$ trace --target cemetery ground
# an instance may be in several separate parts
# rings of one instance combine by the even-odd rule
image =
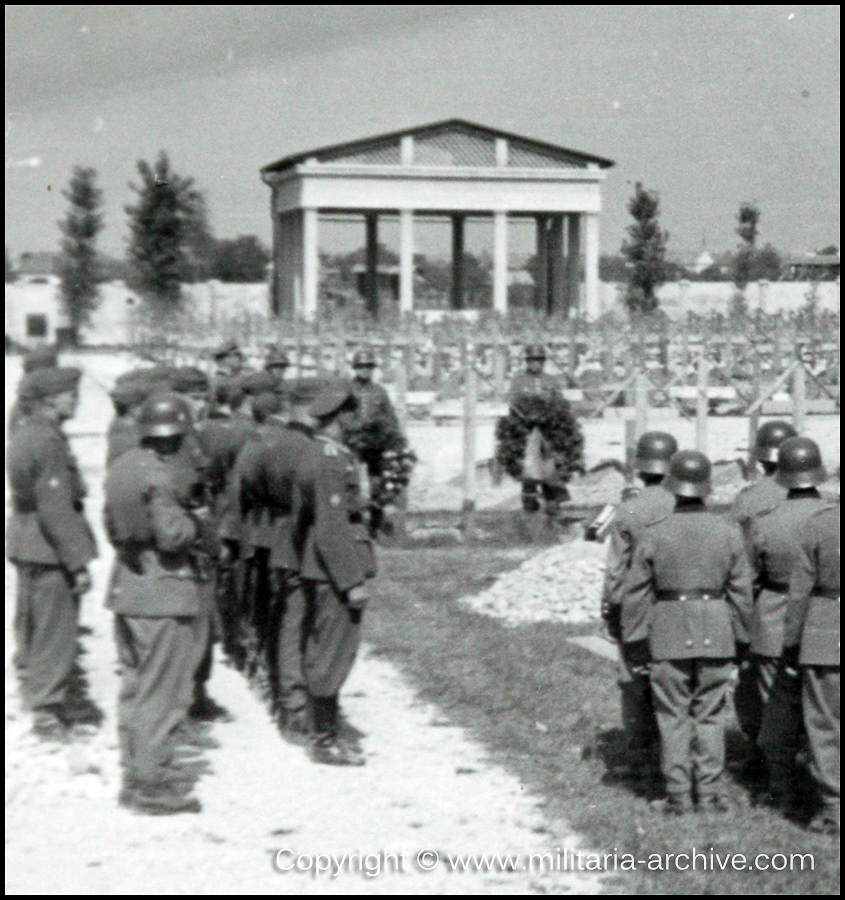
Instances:
[[[465,601],[496,584],[521,584],[511,600],[518,607],[532,590],[530,563],[538,557],[538,547],[452,541],[448,547],[427,546],[424,540],[380,548],[380,571],[365,617],[365,648],[341,697],[347,726],[360,736],[368,766],[350,770],[318,768],[280,737],[260,696],[218,653],[210,693],[230,711],[232,720],[211,726],[220,748],[206,752],[208,767],[196,785],[205,809],[200,815],[148,820],[116,807],[119,783],[115,713],[118,680],[109,614],[102,605],[111,554],[102,533],[103,434],[111,411],[104,389],[131,359],[80,357],[87,374],[79,415],[68,429],[91,493],[87,512],[98,533],[101,556],[93,568],[95,588],[83,601],[79,687],[100,715],[100,722],[68,747],[50,748],[31,738],[11,667],[14,573],[6,565],[6,888],[10,892],[379,893],[616,893],[836,893],[839,885],[839,840],[815,836],[764,808],[751,806],[739,773],[742,747],[732,722],[727,783],[732,812],[720,817],[664,820],[654,791],[619,772],[624,758],[615,664],[571,641],[600,631],[593,612],[572,621],[514,621],[480,612]],[[415,494],[436,508],[460,508],[460,440],[455,429],[426,426],[410,434],[421,461]],[[634,872],[613,870],[613,855],[647,861],[651,855],[695,851],[708,855],[813,854],[802,869],[681,870],[670,862],[653,871],[638,862]],[[548,854],[551,871],[524,871],[518,863],[469,872],[445,864],[425,873],[414,861],[415,852],[433,848],[444,861],[452,854]],[[405,853],[403,871],[388,863],[374,877],[351,864],[338,874],[279,871],[298,854],[344,854]],[[622,423],[599,420],[586,426],[588,464],[621,455]],[[821,441],[827,464],[838,469],[838,417],[810,417],[809,433]],[[506,481],[496,485],[479,480],[479,506],[509,508],[518,503],[518,487]],[[609,855],[602,871],[561,871],[562,851]],[[721,423],[711,433],[724,457],[741,455],[744,432]],[[599,567],[594,549],[576,539],[562,548]],[[6,358],[7,406],[19,373],[19,360]],[[604,502],[600,491],[595,480],[581,485],[583,502]]]

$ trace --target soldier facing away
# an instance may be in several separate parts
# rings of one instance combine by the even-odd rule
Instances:
[[[838,836],[840,831],[840,506],[830,503],[810,517],[803,530],[799,553],[791,574],[784,654],[787,666],[800,669],[803,716],[809,742],[811,771],[819,789],[823,809],[809,824],[811,830]]]
[[[781,659],[784,637],[790,575],[799,552],[801,538],[809,518],[827,503],[820,496],[817,488],[826,478],[818,446],[810,438],[794,437],[783,440],[778,449],[777,482],[787,490],[786,497],[755,516],[750,523],[749,538],[754,569],[754,612],[752,623],[750,650],[754,670],[758,676],[757,693],[762,709],[758,744],[765,756],[768,780],[767,802],[785,813],[790,813],[794,800],[794,770],[801,728],[800,687],[798,680]]]
[[[662,486],[672,457],[678,451],[677,442],[672,435],[656,431],[643,433],[637,444],[634,466],[643,485],[641,489],[629,489],[621,503],[617,505],[612,523],[601,613],[611,638],[621,642],[621,612],[625,577],[630,567],[636,545],[644,530],[667,516],[675,507],[675,498]],[[648,776],[658,736],[647,667],[629,659],[626,654],[626,644],[621,647],[623,671],[620,681],[623,726],[627,734],[629,755],[634,766]]]
[[[80,597],[92,587],[87,566],[97,555],[93,536],[83,511],[85,488],[61,424],[73,417],[77,409],[80,372],[77,368],[48,368],[30,372],[21,383],[19,396],[26,413],[11,433],[6,460],[13,512],[7,524],[7,556],[17,569],[17,593],[14,626],[16,645],[15,661],[20,675],[24,703],[34,712],[34,731],[43,738],[62,739],[65,735],[65,707],[69,678],[75,658]]]
[[[695,451],[680,451],[671,460],[665,486],[676,498],[674,510],[645,530],[635,550],[623,590],[622,637],[630,657],[647,662],[661,742],[661,767],[667,788],[666,814],[683,814],[691,809],[694,796],[701,810],[717,812],[727,809],[720,788],[725,762],[725,726],[737,646],[747,644],[752,605],[750,564],[737,527],[707,511],[703,500],[711,491],[709,459]]]

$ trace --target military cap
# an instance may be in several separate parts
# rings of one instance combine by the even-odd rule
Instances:
[[[238,378],[222,378],[216,381],[214,392],[215,402],[232,406],[238,406],[243,399],[244,393]]]
[[[110,393],[111,398],[115,404],[130,407],[136,406],[143,402],[150,394],[155,384],[145,375],[143,370],[133,370],[118,377]]]
[[[208,376],[201,370],[192,366],[181,366],[174,370],[171,388],[175,393],[188,394],[207,393],[210,389],[210,382]]]
[[[684,450],[675,454],[670,461],[668,473],[664,483],[666,489],[677,496],[692,498],[705,498],[711,491],[711,463],[703,453],[691,450]]]
[[[37,369],[27,374],[22,381],[19,390],[19,399],[24,402],[36,401],[67,392],[77,388],[81,375],[81,370],[75,367],[58,367]]]
[[[526,346],[525,351],[525,360],[545,360],[547,357],[546,351],[544,346],[540,344],[531,344]]]
[[[776,477],[778,482],[788,488],[812,488],[825,481],[827,476],[818,445],[809,438],[797,436],[785,440],[780,443],[777,453],[778,468]]]
[[[355,351],[352,361],[352,368],[375,368],[377,364],[374,352],[370,347],[362,347]]]
[[[189,430],[191,419],[190,410],[185,400],[176,393],[160,393],[150,397],[145,401],[138,414],[138,425],[142,438],[165,437],[183,436]]]
[[[334,381],[325,386],[317,395],[308,408],[308,412],[316,418],[325,418],[333,416],[347,406],[351,407],[358,404],[348,382],[344,381]]]
[[[240,378],[238,383],[242,392],[248,395],[253,396],[262,393],[275,391],[277,388],[277,380],[272,374],[266,371],[256,371],[247,373]]]
[[[233,354],[241,354],[241,351],[236,341],[232,340],[228,340],[215,350],[213,356],[215,360],[219,360]]]
[[[253,415],[257,420],[262,420],[269,416],[277,414],[282,410],[284,403],[284,399],[282,395],[275,391],[266,391],[255,395],[252,399],[252,409]]]
[[[664,432],[653,431],[644,433],[637,442],[634,464],[634,468],[637,472],[652,474],[666,474],[669,467],[669,462],[678,449],[677,441],[672,435]]]
[[[792,425],[787,422],[779,420],[765,422],[757,431],[754,444],[754,456],[758,461],[776,463],[778,459],[778,447],[784,440],[797,436],[797,432]]]
[[[273,346],[268,349],[268,354],[265,363],[265,368],[269,368],[274,367],[281,368],[290,366],[290,360],[283,348]]]
[[[304,377],[284,382],[284,393],[291,405],[300,407],[309,405],[332,383],[325,378],[313,377]]]
[[[58,363],[58,354],[55,348],[45,346],[35,348],[31,350],[24,356],[22,364],[23,372],[28,373],[40,369],[57,367]]]

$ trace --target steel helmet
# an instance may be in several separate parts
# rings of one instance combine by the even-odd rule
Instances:
[[[191,419],[190,409],[184,399],[176,394],[168,393],[154,395],[145,401],[138,414],[138,424],[142,438],[158,438],[180,436],[186,434],[190,427]]]
[[[525,357],[526,361],[533,360],[546,360],[547,356],[545,348],[542,344],[531,344],[526,346],[525,351]]]
[[[797,436],[797,431],[787,422],[780,420],[765,422],[757,431],[754,444],[754,456],[758,461],[774,463],[778,462],[778,447],[784,440]]]
[[[670,460],[667,477],[664,482],[665,488],[677,496],[691,498],[704,498],[712,491],[711,478],[711,463],[703,453],[691,450],[684,450],[676,453]]]
[[[373,350],[368,347],[364,347],[357,350],[353,355],[352,364],[352,368],[375,368],[377,364]]]
[[[664,475],[668,472],[670,460],[678,450],[677,440],[670,434],[663,432],[653,431],[644,433],[637,442],[634,464],[634,469],[638,472],[652,474]]]
[[[804,437],[791,437],[783,441],[778,448],[777,457],[778,468],[776,481],[788,488],[811,488],[825,481],[827,476],[818,445],[811,439]]]

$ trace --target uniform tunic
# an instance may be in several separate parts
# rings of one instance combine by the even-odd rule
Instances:
[[[776,665],[771,661],[750,657],[740,663],[739,676],[734,698],[737,717],[743,733],[753,742],[757,741],[761,725],[764,704],[761,692],[761,684],[768,697],[775,677]],[[765,475],[738,492],[728,516],[741,527],[745,540],[749,540],[751,523],[758,514],[772,508],[786,497],[787,489],[778,483],[774,475]]]
[[[621,609],[624,581],[633,558],[634,549],[643,531],[671,513],[675,505],[674,496],[661,486],[648,486],[628,497],[616,507],[611,529],[605,581],[602,599],[602,614],[613,637],[618,640],[620,636]],[[643,667],[635,664],[625,655],[623,645],[623,673],[619,683],[622,701],[622,718],[631,749],[635,751],[646,750],[657,738],[657,725],[654,713],[648,674]]]
[[[83,569],[96,555],[94,539],[83,512],[84,486],[66,437],[56,422],[36,412],[19,421],[10,437],[6,461],[11,497],[12,513],[7,525],[7,556],[16,566],[18,575],[17,602],[15,614],[16,662],[20,671],[25,702],[34,709],[63,703],[75,656],[78,624],[78,600],[71,591],[71,575]]]
[[[661,742],[661,766],[669,794],[688,795],[695,777],[700,800],[717,793],[725,760],[724,733],[733,659],[737,643],[747,643],[752,609],[751,569],[738,528],[708,512],[703,505],[682,506],[644,531],[638,544],[623,587],[622,636],[624,643],[646,647],[651,659],[650,677]]]
[[[185,717],[192,694],[193,677],[196,666],[196,619],[204,612],[203,578],[196,548],[203,538],[202,528],[188,510],[178,488],[177,459],[160,457],[152,449],[138,448],[122,454],[108,470],[105,486],[105,514],[107,534],[116,551],[107,605],[115,614],[115,637],[122,670],[118,707],[118,723],[122,760],[128,777],[140,783],[160,781],[171,752],[170,737]]]
[[[752,621],[750,650],[757,677],[757,692],[755,700],[759,705],[758,743],[765,753],[769,770],[770,789],[775,795],[786,796],[790,790],[801,728],[800,686],[796,678],[791,677],[781,664],[790,575],[799,551],[801,537],[808,518],[825,505],[825,501],[815,496],[790,492],[785,498],[753,516],[748,527],[748,539],[754,571],[754,613]]]
[[[824,808],[838,823],[840,802],[840,509],[838,505],[829,505],[813,515],[806,524],[790,581],[789,603],[785,633],[785,646],[792,655],[797,651],[802,683],[802,708],[811,756],[811,771],[819,787]]]
[[[305,531],[301,560],[301,599],[305,612],[303,616],[303,676],[314,714],[314,727],[318,736],[333,736],[337,723],[337,696],[353,665],[360,642],[362,609],[350,602],[349,592],[375,574],[375,559],[363,518],[360,490],[354,456],[347,448],[323,435],[313,441],[309,458],[298,473],[298,484],[303,506],[302,514]]]

